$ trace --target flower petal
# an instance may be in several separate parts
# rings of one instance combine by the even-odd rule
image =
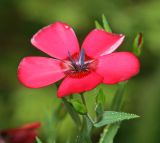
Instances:
[[[98,63],[96,72],[102,76],[104,77],[104,78],[103,82],[107,84],[114,84],[123,81],[127,80],[138,73],[139,71],[140,66],[139,61],[136,56],[129,52],[117,52],[104,56],[100,57]]]
[[[25,130],[33,130],[37,129],[41,127],[41,123],[39,122],[35,122],[27,124],[26,124],[20,127],[20,129]]]
[[[99,84],[102,82],[103,78],[94,72],[92,72],[87,75],[79,78],[74,78],[69,76],[64,79],[60,86],[58,90],[58,93],[57,94],[59,98],[69,95],[69,94],[78,93],[90,90],[94,88]]]
[[[26,86],[32,88],[37,88],[45,86],[53,83],[61,79],[65,76],[64,71],[66,70],[60,61],[55,60],[51,58],[39,57],[25,57],[21,62],[18,68],[18,77],[21,82]]]
[[[85,39],[82,45],[82,48],[84,48],[87,55],[88,56],[93,58],[104,55],[109,54],[116,50],[120,45],[123,41],[125,36],[121,34],[120,35],[116,34],[114,34],[107,32],[103,30],[99,30],[95,29],[96,30],[91,31]]]
[[[45,27],[40,30],[32,37],[31,42],[33,45],[42,51],[53,57],[61,59],[66,59],[68,56],[68,51],[73,55],[79,52],[79,45],[75,34],[72,28],[70,27],[66,24],[59,22],[57,22],[55,23]]]
[[[20,127],[16,128],[7,129],[0,131],[0,133],[4,133],[9,134],[15,133],[19,131],[29,131],[36,130],[41,127],[41,123],[39,122],[35,122],[27,124],[26,124]]]
[[[40,122],[36,122],[28,124],[22,126],[18,128],[16,128],[8,129],[0,131],[0,135],[4,135],[5,135],[4,139],[3,136],[1,137],[6,141],[7,139],[7,142],[16,143],[31,143],[35,142],[35,139],[38,133],[37,132],[38,128],[41,126]]]

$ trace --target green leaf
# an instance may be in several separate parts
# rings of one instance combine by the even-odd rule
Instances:
[[[96,97],[96,103],[98,104],[102,104],[104,107],[105,101],[105,96],[102,88],[101,88],[98,93]]]
[[[101,137],[99,143],[113,143],[114,138],[117,133],[119,128],[120,128],[120,123],[118,123],[120,122],[116,123],[106,126],[104,129]],[[112,103],[111,109],[113,110],[117,110],[117,111],[121,110],[122,105],[124,100],[123,99],[124,92],[127,84],[127,81],[119,83],[119,85],[117,86],[119,86],[114,96]]]
[[[99,119],[103,113],[104,109],[105,101],[105,97],[104,93],[102,89],[100,89],[96,97],[96,110],[95,108],[97,116]]]
[[[87,110],[85,105],[78,100],[76,99],[71,99],[70,102],[75,110],[77,112],[83,115],[87,113]]]
[[[91,132],[93,127],[93,123],[91,117],[90,119],[89,115],[83,115],[83,126],[80,133],[79,132],[79,136],[77,138],[76,143],[92,143],[91,138]]]
[[[67,112],[66,111],[65,108],[63,108],[63,103],[61,101],[55,110],[53,114],[53,118],[55,118],[57,122],[58,121],[59,122],[60,120],[63,120],[64,118],[67,115]],[[56,117],[56,118],[55,117]]]
[[[119,128],[120,128],[120,123],[117,123],[110,125],[104,128],[104,130],[99,141],[99,143],[113,143],[114,138],[117,133]]]
[[[98,21],[95,21],[95,25],[96,29],[103,29],[103,28],[99,23]]]
[[[112,31],[105,16],[104,15],[103,13],[102,18],[103,26],[105,30],[106,31],[112,33]]]
[[[36,138],[36,142],[38,143],[42,143],[42,142],[37,136]]]
[[[62,98],[62,99],[67,110],[74,121],[77,125],[81,125],[81,122],[79,117],[77,113],[74,109],[71,103],[67,101],[67,99],[66,98]]]
[[[129,81],[127,81],[119,83],[118,88],[115,94],[112,102],[111,109],[112,110],[120,111],[120,110],[122,106],[123,97],[127,83]]]
[[[125,120],[127,120],[136,118],[140,117],[138,115],[127,113],[121,112],[109,111],[105,111],[103,115],[101,120],[93,125],[96,127],[102,127],[102,126],[118,122]]]
[[[101,117],[103,113],[104,109],[103,111],[103,108],[101,104],[97,104],[95,110],[96,110],[97,120],[101,119]]]
[[[135,38],[133,44],[133,53],[138,56],[140,56],[142,50],[143,42],[144,44],[144,39],[142,33],[138,33]]]

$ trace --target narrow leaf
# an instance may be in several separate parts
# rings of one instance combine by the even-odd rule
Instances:
[[[127,81],[119,83],[119,85],[117,86],[119,86],[115,94],[112,102],[111,109],[112,110],[120,111],[122,104],[124,92],[127,84]]]
[[[92,143],[91,138],[91,132],[93,127],[93,123],[89,116],[88,115],[84,115],[83,118],[83,126],[80,133],[79,132],[79,136],[77,138],[76,143]]]
[[[81,114],[83,115],[87,113],[87,110],[85,105],[78,100],[74,99],[70,100],[70,102],[75,110],[76,111]]]
[[[105,97],[104,93],[102,89],[100,89],[96,97],[96,110],[95,108],[98,119],[101,118],[102,113],[103,114],[105,102]]]
[[[133,44],[133,53],[138,56],[140,56],[142,49],[142,48],[144,41],[142,33],[138,33],[135,38]]]
[[[118,122],[113,124],[112,124],[105,127],[103,131],[103,133],[100,139],[99,143],[113,143],[114,137],[115,137],[117,133],[119,128],[120,128],[120,123]],[[124,100],[123,101],[124,92],[127,84],[127,80],[126,82],[123,82],[119,83],[119,86],[114,96],[112,103],[111,110],[115,110],[120,111]]]
[[[114,138],[117,133],[120,126],[120,123],[116,123],[111,125],[110,125],[106,127],[105,128],[101,136],[99,143],[113,143]]]
[[[98,21],[95,21],[95,25],[96,29],[103,29],[103,28],[99,23]]]
[[[136,118],[140,117],[134,114],[127,113],[121,112],[109,111],[105,111],[101,120],[93,125],[96,127],[102,127],[102,126],[118,122],[125,120],[133,119]]]
[[[103,26],[105,30],[106,31],[112,33],[112,31],[105,16],[104,15],[103,13],[102,18]]]
[[[96,103],[98,104],[102,104],[104,107],[105,101],[105,96],[102,88],[101,88],[98,93],[96,97]]]
[[[38,143],[42,143],[42,142],[37,136],[36,138],[36,142]]]
[[[72,105],[71,106],[71,102],[70,104],[65,98],[62,98],[62,99],[67,110],[74,121],[77,125],[80,125],[81,123],[80,119],[77,113],[74,109]]]
[[[101,117],[103,113],[104,109],[103,111],[103,108],[101,104],[97,104],[95,110],[96,110],[97,120],[101,119]]]

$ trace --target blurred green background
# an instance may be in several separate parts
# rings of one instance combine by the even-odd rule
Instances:
[[[39,51],[30,44],[30,39],[34,33],[42,27],[56,21],[62,21],[67,23],[72,26],[75,30],[80,42],[81,42],[89,31],[94,28],[94,19],[100,20],[102,13],[106,16],[114,32],[119,33],[124,33],[126,36],[125,42],[121,49],[126,50],[131,50],[132,46],[132,42],[135,36],[139,32],[143,32],[145,40],[144,44],[143,53],[140,59],[141,61],[141,70],[140,74],[132,79],[129,83],[126,94],[126,102],[125,111],[135,113],[141,116],[141,118],[132,121],[124,122],[115,139],[115,143],[160,143],[160,82],[160,25],[160,0],[104,0],[76,0],[78,1],[69,0],[0,0],[0,72],[0,127],[1,129],[5,128],[16,127],[22,124],[34,121],[40,121],[44,124],[41,129],[41,136],[44,140],[47,133],[46,124],[46,120],[49,120],[48,117],[52,110],[57,108],[57,107],[60,102],[56,97],[56,88],[54,85],[39,89],[29,89],[20,84],[17,79],[17,68],[20,61],[24,56],[35,55],[46,55]],[[72,139],[76,129],[74,124],[68,115],[54,127],[54,125],[52,130],[58,134],[59,139],[62,143],[69,138]],[[111,100],[116,89],[116,86],[102,85],[106,95],[106,107],[109,107]],[[96,91],[93,91],[86,95],[88,101],[92,101],[93,98]],[[93,112],[93,102],[88,102],[91,112]]]

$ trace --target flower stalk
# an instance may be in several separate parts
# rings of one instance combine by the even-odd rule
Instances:
[[[73,106],[69,103],[65,97],[63,98],[62,99],[62,100],[68,112],[73,120],[77,126],[81,125],[81,121],[79,116],[75,110],[74,110]]]
[[[120,121],[119,123],[115,123],[107,126],[103,129],[103,133],[101,135],[101,139],[100,137],[99,143],[113,143],[114,137],[115,137],[117,133],[119,128],[120,128]],[[119,86],[116,92],[112,101],[111,108],[111,110],[116,111],[120,111],[122,106],[124,102],[123,98],[126,86],[127,86],[127,81],[125,82],[123,82],[118,85]]]

